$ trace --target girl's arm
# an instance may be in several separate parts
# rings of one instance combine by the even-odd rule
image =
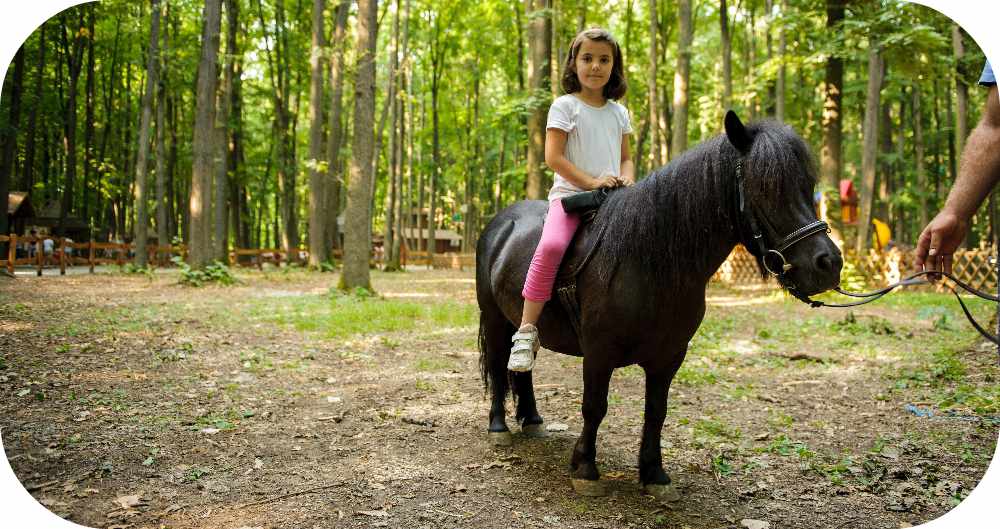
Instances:
[[[625,186],[632,186],[635,182],[635,169],[633,160],[631,159],[629,141],[631,134],[623,134],[622,137],[621,153],[620,178]]]
[[[613,177],[596,178],[579,169],[565,157],[565,147],[569,133],[552,127],[546,130],[545,151],[545,161],[547,166],[577,187],[586,190],[592,190],[611,185],[614,180]]]

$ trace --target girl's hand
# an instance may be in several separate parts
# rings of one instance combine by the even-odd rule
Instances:
[[[627,185],[624,180],[609,173],[603,173],[594,183],[593,189],[597,189],[606,188],[611,189]]]

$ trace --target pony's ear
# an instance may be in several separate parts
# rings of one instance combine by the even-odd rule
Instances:
[[[734,111],[730,110],[725,114],[724,124],[727,137],[731,144],[744,154],[748,152],[752,143],[752,138],[744,125]]]

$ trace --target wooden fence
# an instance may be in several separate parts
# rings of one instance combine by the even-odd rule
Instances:
[[[860,259],[853,250],[846,250],[845,262],[852,263],[856,271],[864,280],[868,287],[880,287],[896,282],[915,271],[913,249],[905,249],[893,248],[887,251],[881,252],[872,249]],[[995,292],[997,288],[996,248],[991,246],[981,246],[976,248],[960,249],[953,255],[953,275],[959,279],[978,289],[989,292]],[[734,250],[711,280],[727,284],[760,284],[764,282],[758,269],[755,258],[740,244]],[[945,285],[940,283],[932,288],[938,292],[947,290]]]
[[[70,242],[62,238],[54,238],[53,251],[46,256],[42,237],[0,236],[0,243],[11,242],[5,259],[0,259],[0,268],[5,267],[12,275],[16,266],[33,266],[40,277],[45,266],[58,266],[62,275],[68,266],[88,266],[92,274],[96,265],[110,264],[122,266],[131,262],[134,255],[134,243]],[[871,250],[859,260],[852,249],[846,252],[845,259],[870,287],[879,287],[895,282],[915,271],[913,251],[894,248],[884,252]],[[996,248],[990,245],[958,250],[953,257],[953,272],[956,277],[978,289],[990,292],[997,290]],[[308,248],[293,249],[291,253],[277,248],[253,249],[237,249],[229,252],[229,265],[234,266],[255,267],[261,270],[266,262],[278,267],[284,264],[308,262]],[[754,258],[742,245],[738,245],[711,279],[716,282],[739,285],[764,283]],[[402,251],[401,265],[431,266],[435,269],[473,269],[475,265],[475,254],[445,253],[434,254],[432,263],[427,252]],[[154,266],[168,266],[173,255],[186,259],[186,247],[182,245],[150,245],[148,262]],[[372,266],[383,265],[383,253],[374,250],[372,257]],[[17,246],[34,249],[29,256],[16,257]],[[333,254],[336,259],[342,258],[341,249],[336,249]],[[939,284],[931,288],[944,292],[945,285]]]
[[[96,265],[114,265],[123,266],[134,261],[135,245],[131,243],[81,242],[68,242],[63,238],[51,238],[54,246],[48,255],[44,250],[44,237],[25,237],[0,235],[0,243],[9,242],[9,250],[0,260],[0,269],[5,268],[12,275],[16,266],[30,266],[37,269],[37,275],[41,276],[45,267],[57,267],[64,276],[67,266],[88,266],[92,274]],[[298,248],[288,252],[283,249],[273,248],[249,249],[236,248],[228,253],[229,266],[255,267],[261,270],[266,262],[279,268],[282,264],[303,263],[308,262],[309,252],[307,248]],[[436,269],[458,269],[475,268],[475,255],[454,253],[434,254],[432,263],[427,252],[414,252],[404,251],[401,256],[401,263],[404,267],[409,264],[428,266],[432,264]],[[187,250],[185,245],[148,245],[148,262],[152,266],[170,266],[172,257],[178,256],[186,260]],[[383,253],[373,250],[371,264],[377,267],[383,265]],[[334,249],[334,258],[342,259],[342,250]],[[18,249],[27,254],[17,257]]]

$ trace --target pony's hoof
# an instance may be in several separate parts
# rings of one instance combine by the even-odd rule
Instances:
[[[671,484],[648,484],[643,486],[643,492],[647,495],[653,496],[657,501],[664,502],[674,502],[680,500],[680,495],[676,488]]]
[[[492,432],[488,432],[488,438],[491,445],[494,446],[507,447],[512,446],[512,437],[511,433],[508,429],[507,431]]]
[[[596,497],[605,496],[607,493],[604,483],[598,480],[589,480],[576,478],[572,478],[571,481],[574,491],[581,496]]]
[[[527,425],[522,425],[521,430],[522,434],[527,437],[536,438],[540,438],[547,437],[548,435],[544,424],[531,424]]]

